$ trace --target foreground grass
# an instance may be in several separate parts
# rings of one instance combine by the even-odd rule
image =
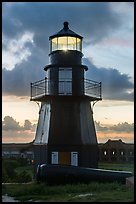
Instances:
[[[129,171],[134,173],[134,163],[109,163],[99,162],[98,167],[98,168],[105,169],[113,170],[122,171]]]
[[[116,202],[133,202],[134,200],[134,192],[132,188],[129,188],[124,185],[117,183],[99,183],[93,182],[89,184],[71,184],[55,186],[49,186],[43,183],[39,184],[35,183],[27,184],[7,184],[9,185],[3,184],[2,187],[2,194],[6,193],[10,196],[12,196],[19,200],[23,202],[40,201],[63,201],[67,202],[78,201],[86,202],[84,201],[93,202],[109,202],[107,201]]]
[[[26,171],[31,177],[32,178],[33,178],[34,172],[34,166],[33,165],[29,165],[27,166],[21,166],[16,168],[15,170],[17,173],[18,174],[19,174],[24,171]]]
[[[48,202],[55,201],[59,201],[70,202],[75,201],[80,202],[78,201],[85,202],[133,202],[134,200],[134,192],[132,188],[129,188],[124,185],[117,183],[99,183],[93,182],[89,184],[77,184],[54,186],[49,186],[44,183],[38,184],[35,182],[27,184],[3,184],[2,187],[2,195],[7,194],[23,202],[42,201]],[[128,171],[134,172],[134,164],[124,163],[99,163],[99,164],[98,168],[115,170]],[[16,173],[20,173],[24,170],[28,172],[31,177],[33,177],[33,167],[32,165],[28,166],[24,165],[26,166],[18,166],[16,169]]]

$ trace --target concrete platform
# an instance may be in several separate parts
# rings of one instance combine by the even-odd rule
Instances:
[[[134,188],[134,176],[132,177],[126,178],[126,186]]]

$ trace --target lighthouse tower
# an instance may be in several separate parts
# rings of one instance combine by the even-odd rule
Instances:
[[[83,37],[77,34],[70,29],[69,28],[68,22],[64,22],[64,27],[57,33],[49,37],[50,45],[50,54],[49,52],[50,65],[45,66],[46,76],[43,80],[31,83],[31,101],[36,101],[41,102],[39,117],[34,144],[34,152],[35,172],[38,165],[43,163],[50,164],[55,164],[70,165],[86,167],[92,167],[97,168],[98,160],[98,147],[96,133],[93,118],[93,114],[91,106],[91,102],[93,104],[97,101],[102,100],[101,95],[101,82],[97,82],[89,79],[84,79],[84,74],[88,69],[88,67],[82,64],[82,41]]]

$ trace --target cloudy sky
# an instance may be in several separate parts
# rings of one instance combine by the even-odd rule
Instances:
[[[89,69],[86,73],[85,77],[102,83],[102,96],[103,100],[98,102],[93,108],[95,125],[96,127],[98,142],[104,142],[110,139],[121,139],[125,142],[133,142],[134,130],[134,105],[133,101],[134,83],[134,7],[133,2],[44,2],[4,2],[2,6],[2,95],[2,110],[3,142],[29,142],[33,140],[35,136],[36,127],[38,119],[39,106],[34,102],[30,102],[30,83],[44,78],[46,74],[43,69],[45,65],[49,64],[49,37],[63,28],[63,22],[68,20],[70,29],[83,37],[83,64],[87,65]]]

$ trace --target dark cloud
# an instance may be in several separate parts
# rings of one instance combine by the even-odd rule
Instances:
[[[134,123],[130,124],[126,122],[117,124],[117,125],[104,126],[99,123],[101,122],[97,122],[95,121],[96,130],[102,132],[115,132],[120,133],[118,132],[122,133],[120,132],[133,133],[134,131]]]
[[[4,120],[2,123],[2,129],[7,131],[10,130],[16,131],[20,130],[20,127],[19,122],[15,122],[17,121],[12,118],[13,117],[7,116],[6,116],[5,115]]]
[[[32,124],[29,120],[25,120],[24,122],[24,125],[21,126],[13,117],[9,116],[5,116],[3,121],[2,122],[2,142],[13,142],[17,143],[24,142],[30,142],[34,139],[35,135],[35,131],[36,131],[37,124]]]
[[[54,3],[48,2],[36,2],[14,3],[10,4],[6,10],[6,5],[3,9],[3,19],[2,28],[4,35],[10,38],[15,38],[20,35],[25,31],[29,31],[34,33],[34,42],[36,46],[40,49],[41,48],[44,50],[48,45],[48,40],[49,36],[59,31],[63,27],[62,23],[65,21],[69,21],[71,30],[73,27],[75,31],[84,37],[85,41],[89,41],[93,43],[100,41],[111,33],[116,31],[122,24],[122,18],[116,13],[111,8],[109,2],[85,2],[87,3],[79,2],[52,2]]]
[[[37,124],[33,124],[28,120],[27,119],[24,121],[24,125],[21,126],[13,117],[9,116],[5,116],[3,121],[2,122],[2,138],[4,142],[26,142],[34,140]],[[113,139],[117,138],[120,139],[120,135],[117,135],[123,133],[124,133],[124,136],[121,136],[125,142],[126,138],[125,133],[132,133],[134,132],[134,123],[128,124],[130,123],[125,122],[123,123],[119,123],[116,125],[104,125],[99,122],[95,121],[95,125],[97,133],[101,132],[101,133],[105,134],[104,137],[104,139],[105,141],[109,139],[109,138]],[[111,136],[109,135],[113,133],[117,133],[117,134],[116,138],[115,136]],[[101,136],[100,136],[97,138],[101,140]],[[108,136],[106,135],[109,134]]]
[[[22,126],[18,124],[20,123],[16,121],[13,117],[9,116],[5,116],[3,121],[2,122],[2,130],[5,131],[11,131],[9,130],[15,131],[19,131],[32,130],[30,131],[35,132],[37,124],[33,124],[28,120],[27,119],[24,121],[24,125]],[[95,126],[97,131],[106,132],[128,132],[126,133],[134,132],[134,123],[130,124],[126,122],[122,123],[118,123],[117,125],[112,125],[108,126],[110,125],[105,126],[103,125],[99,122],[95,121]]]
[[[43,68],[46,64],[45,65],[44,60],[47,62],[43,56],[39,54],[37,50],[37,53],[36,53],[30,57],[28,61],[24,61],[20,64],[16,66],[13,70],[9,71],[10,70],[3,69],[3,75],[2,79],[3,85],[2,87],[4,95],[5,94],[20,96],[30,96],[30,82],[38,81],[39,80],[44,78],[46,74],[43,70]],[[134,95],[133,91],[134,85],[130,80],[132,79],[126,74],[122,74],[116,69],[112,68],[106,69],[108,68],[99,68],[94,65],[86,58],[83,59],[83,64],[87,65],[88,66],[88,70],[86,73],[86,78],[100,82],[101,80],[102,84],[102,97],[103,99],[116,100],[133,101],[134,99]]]
[[[25,130],[30,130],[31,128],[31,122],[29,120],[25,120],[24,127]]]
[[[10,70],[4,69],[2,71],[2,86],[3,94],[9,95],[24,96],[30,96],[30,83],[36,81],[37,81],[45,77],[45,72],[43,69],[46,64],[45,65],[45,60],[47,64],[47,62],[46,58],[44,55],[44,54],[37,50],[33,50],[36,51],[29,57],[28,61],[24,61],[20,64],[17,64],[14,69]]]
[[[24,123],[24,125],[22,126],[20,126],[19,122],[16,121],[13,117],[9,116],[5,116],[3,121],[2,122],[2,130],[5,131],[19,131],[32,130],[30,131],[34,132],[36,128],[36,124],[32,124],[29,120],[25,120]]]
[[[88,66],[89,69],[88,70],[86,73],[86,78],[87,78],[100,82],[101,80],[102,84],[102,97],[103,99],[116,100],[133,101],[134,99],[134,93],[133,88],[134,90],[134,85],[131,81],[131,77],[126,74],[124,74],[120,73],[117,69],[113,68],[102,68],[104,67],[99,68],[94,65],[89,59],[85,58],[84,57],[83,62],[84,64]]]
[[[122,25],[122,17],[113,10],[112,10],[109,2],[85,2],[87,3],[79,2],[17,2],[11,3],[3,3],[2,29],[3,33],[7,40],[3,42],[3,49],[8,51],[8,40],[19,39],[19,36],[22,36],[24,32],[28,31],[34,34],[34,46],[29,42],[25,43],[25,48],[29,48],[31,52],[31,56],[17,64],[16,64],[14,69],[10,71],[5,68],[2,72],[2,88],[3,94],[12,94],[18,96],[30,96],[30,83],[44,78],[46,74],[43,70],[43,67],[48,64],[49,42],[49,36],[57,32],[61,29],[64,21],[69,21],[71,29],[83,36],[86,42],[96,43],[100,41],[104,38],[117,31]],[[86,58],[84,64],[88,64],[89,70],[87,73],[87,78],[102,82],[102,93],[103,99],[108,99],[133,101],[133,93],[129,92],[133,89],[133,84],[130,80],[129,76],[125,74],[121,74],[117,69],[107,69],[103,68],[99,69],[88,60]]]

